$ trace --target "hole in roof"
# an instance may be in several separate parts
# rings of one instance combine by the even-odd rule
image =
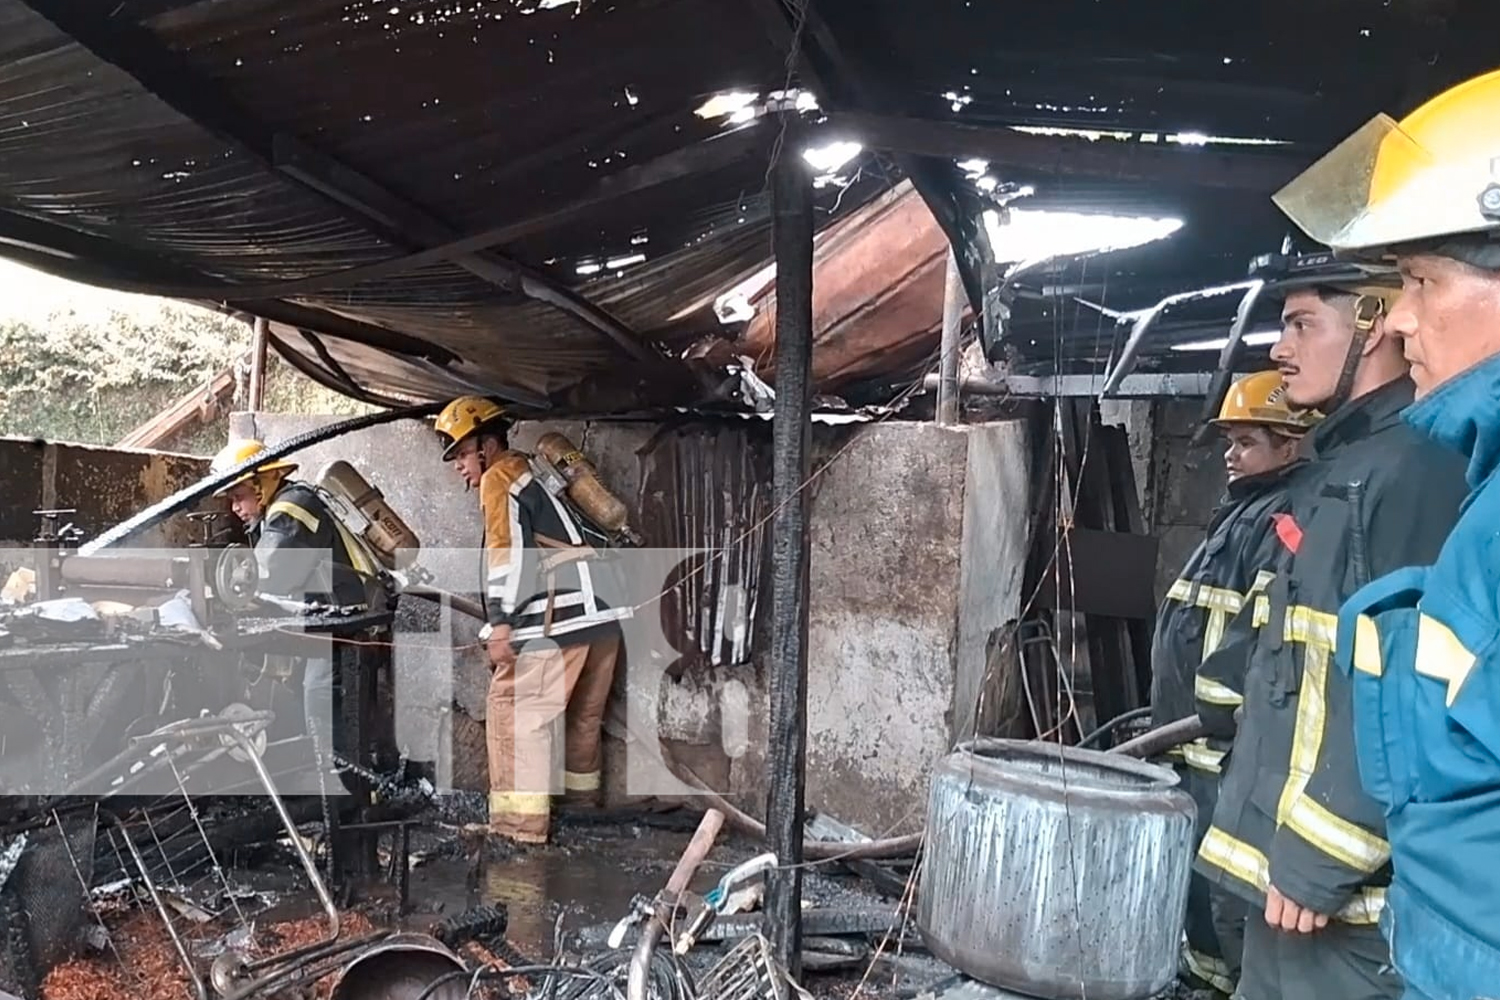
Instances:
[[[733,115],[748,108],[753,118],[753,108],[751,107],[758,98],[758,93],[740,91],[731,91],[713,96],[694,112],[699,118],[710,119]]]
[[[1097,251],[1129,249],[1166,238],[1181,229],[1183,220],[1175,218],[1161,218],[1040,210],[1013,209],[1007,212],[1008,221],[1002,222],[999,212],[991,211],[984,212],[984,219],[994,258],[997,262],[1008,263]]]
[[[822,174],[830,174],[851,161],[864,150],[859,143],[847,141],[836,141],[824,146],[808,148],[802,154],[807,163]]]
[[[1182,352],[1219,352],[1228,344],[1228,337],[1218,339],[1199,341],[1171,345],[1170,350]],[[1253,347],[1268,346],[1275,343],[1281,336],[1281,331],[1276,328],[1245,332],[1241,342],[1246,346]]]

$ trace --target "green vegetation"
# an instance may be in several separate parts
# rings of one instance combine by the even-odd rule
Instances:
[[[202,387],[226,368],[236,369],[235,398],[160,448],[205,456],[217,450],[227,438],[228,412],[245,407],[252,335],[249,324],[200,308],[164,301],[132,313],[112,308],[94,315],[58,311],[43,321],[0,318],[0,434],[110,446],[197,387]],[[268,364],[265,403],[266,411],[342,414],[368,413],[370,407],[323,388],[290,368],[272,350]]]

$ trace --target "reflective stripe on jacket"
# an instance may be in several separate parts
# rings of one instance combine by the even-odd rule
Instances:
[[[259,592],[293,600],[348,606],[364,605],[368,597],[363,577],[376,577],[378,570],[309,484],[288,480],[269,499],[259,524],[250,532],[259,568]]]
[[[1383,907],[1390,870],[1383,812],[1361,789],[1354,756],[1349,688],[1339,671],[1330,669],[1337,637],[1337,612],[1344,600],[1375,575],[1433,559],[1455,519],[1464,493],[1462,463],[1400,422],[1400,412],[1413,398],[1413,384],[1406,377],[1345,405],[1314,431],[1315,460],[1290,489],[1292,523],[1280,525],[1281,550],[1271,584],[1230,623],[1225,643],[1203,668],[1211,678],[1226,665],[1244,665],[1244,712],[1227,759],[1213,824],[1199,851],[1198,870],[1258,904],[1269,884],[1302,906],[1350,923],[1374,923]]]
[[[498,455],[481,477],[480,500],[484,523],[484,594],[489,624],[511,626],[513,643],[550,637],[562,644],[589,641],[594,633],[630,615],[630,608],[609,592],[603,569],[587,556],[586,543],[571,512],[533,477],[526,455],[511,450]],[[614,596],[621,606],[611,607],[606,598]]]
[[[1280,470],[1231,482],[1224,502],[1215,510],[1203,542],[1197,547],[1166,594],[1157,616],[1152,645],[1152,722],[1158,726],[1194,714],[1198,700],[1206,696],[1226,704],[1231,712],[1240,702],[1239,686],[1199,677],[1199,665],[1220,646],[1228,623],[1248,599],[1268,583],[1271,575],[1263,570],[1275,559],[1274,513],[1287,508],[1286,482],[1299,463]],[[1218,774],[1224,749],[1204,739],[1182,746],[1176,754],[1190,766],[1207,774]]]
[[[1500,992],[1500,746],[1500,486],[1493,474],[1500,465],[1500,360],[1490,360],[1444,385],[1407,411],[1409,424],[1469,459],[1467,482],[1473,491],[1455,528],[1433,566],[1404,569],[1375,581],[1354,595],[1340,613],[1338,663],[1352,685],[1358,761],[1364,787],[1385,809],[1394,870],[1386,928],[1395,964],[1410,988],[1433,998],[1493,996]]]

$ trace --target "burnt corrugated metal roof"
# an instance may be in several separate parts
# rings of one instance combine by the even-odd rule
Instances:
[[[1355,0],[1277,0],[1248,11],[1174,0],[1153,5],[1077,0],[1021,8],[956,0],[818,0],[807,8],[780,0],[635,0],[0,0],[0,253],[74,278],[212,302],[272,319],[279,349],[316,377],[359,393],[435,397],[478,388],[543,408],[600,410],[717,399],[724,381],[682,359],[685,348],[722,332],[707,303],[770,259],[766,164],[777,133],[773,117],[732,129],[693,113],[708,97],[735,89],[763,95],[792,81],[817,93],[833,135],[846,112],[880,119],[882,139],[844,174],[854,181],[819,189],[820,221],[843,218],[904,176],[912,180],[958,252],[972,300],[987,261],[979,216],[987,200],[952,162],[966,150],[952,123],[990,126],[991,174],[1007,185],[1032,184],[1030,204],[1178,215],[1188,224],[1171,240],[1062,271],[1051,284],[1091,284],[1111,308],[1139,308],[1166,292],[1237,277],[1250,254],[1274,247],[1285,230],[1262,180],[1213,176],[1224,151],[1156,151],[1004,133],[1009,124],[1178,131],[1289,140],[1276,149],[1230,147],[1228,155],[1268,178],[1289,174],[1375,110],[1401,111],[1437,88],[1485,67],[1500,15],[1492,5],[1394,0],[1376,9]],[[1034,366],[1093,364],[1099,324],[1069,319],[1070,297],[1039,286],[1012,317],[1016,344],[1055,342],[1025,359]],[[910,366],[910,352],[889,351],[891,365]],[[794,38],[804,56],[787,67]]]

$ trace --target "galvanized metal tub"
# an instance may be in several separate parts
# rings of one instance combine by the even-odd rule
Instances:
[[[994,986],[1050,1000],[1139,1000],[1163,990],[1175,977],[1193,854],[1195,806],[1171,770],[1117,755],[1046,744],[1004,740],[982,740],[963,745],[937,765],[931,784],[926,846],[919,883],[918,925],[932,953],[964,973]]]
[[[441,979],[445,981],[428,995],[431,1000],[461,1000],[470,994],[468,976],[453,976],[464,971],[464,963],[436,938],[416,933],[399,933],[384,939],[363,951],[342,969],[331,988],[330,1000],[415,1000]]]

